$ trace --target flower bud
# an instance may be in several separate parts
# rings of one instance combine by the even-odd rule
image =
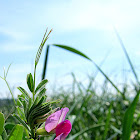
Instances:
[[[45,129],[45,127],[37,129],[36,133],[37,135],[41,135],[44,136],[49,135],[55,133],[53,131],[48,133]]]

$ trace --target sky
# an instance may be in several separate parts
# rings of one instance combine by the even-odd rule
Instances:
[[[11,88],[16,90],[16,86],[22,86],[26,89],[26,75],[31,72],[33,73],[34,63],[35,56],[46,29],[48,26],[48,30],[53,29],[53,30],[44,48],[37,68],[37,83],[39,83],[42,72],[46,48],[47,44],[61,44],[73,47],[84,53],[99,65],[105,59],[104,63],[101,68],[115,82],[121,77],[123,79],[131,78],[132,74],[123,72],[124,69],[129,71],[130,68],[119,42],[114,31],[114,27],[116,28],[122,40],[135,67],[138,74],[139,74],[140,65],[139,61],[140,57],[140,42],[139,38],[140,34],[140,20],[139,16],[140,10],[139,6],[140,2],[139,0],[108,0],[104,1],[100,0],[55,0],[51,1],[47,0],[39,0],[41,1],[34,0],[26,1],[28,0],[20,1],[16,0],[10,1],[11,0],[4,1],[0,0],[0,76],[3,76],[3,68],[7,69],[12,62],[7,79]],[[71,84],[72,80],[71,72],[74,72],[78,80],[86,83],[88,74],[92,75],[96,70],[95,66],[81,57],[58,48],[56,48],[51,45],[49,56],[48,69],[46,77],[49,81],[48,88],[52,88],[53,85],[57,84],[58,86]],[[0,98],[6,98],[8,95],[8,90],[4,81],[0,78]],[[97,80],[99,83],[103,80],[103,76],[99,75]],[[14,95],[17,96],[17,90]]]

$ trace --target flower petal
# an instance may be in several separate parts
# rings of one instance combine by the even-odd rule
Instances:
[[[61,134],[57,136],[54,140],[61,140],[61,136],[64,134]]]
[[[56,126],[60,123],[65,120],[65,117],[67,113],[69,110],[66,106],[65,108],[63,108],[60,110],[50,115],[47,119],[45,124],[45,128],[47,132],[49,132],[56,128]]]
[[[50,115],[47,119],[45,125],[45,130],[48,132],[52,131],[55,127],[56,128],[57,125],[61,116],[61,110],[58,111]]]
[[[66,115],[69,110],[70,109],[66,107],[61,109],[61,114],[58,124],[65,120]]]
[[[54,140],[65,140],[65,138],[66,138],[68,134],[66,135],[62,133],[63,134],[58,135]]]
[[[57,127],[55,129],[56,137],[60,135],[60,134],[64,134],[60,137],[63,137],[65,139],[70,132],[72,127],[71,122],[68,120],[66,120],[57,125]]]

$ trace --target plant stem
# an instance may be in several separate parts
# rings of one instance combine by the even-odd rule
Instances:
[[[14,103],[16,107],[16,102],[14,98],[13,94],[7,81],[5,80],[7,79],[4,79],[9,90],[12,96],[12,98],[14,102]]]
[[[34,102],[35,90],[35,78],[36,70],[36,66],[35,64],[34,73],[34,85],[33,96],[33,100]]]

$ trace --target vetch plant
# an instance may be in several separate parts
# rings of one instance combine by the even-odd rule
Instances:
[[[46,121],[45,127],[47,134],[48,135],[56,133],[56,137],[55,140],[64,140],[70,132],[71,130],[71,124],[69,120],[64,120],[67,113],[69,109],[67,108],[63,108],[65,109],[58,110],[58,106],[57,108],[53,108],[53,104],[59,103],[60,101],[59,99],[52,101],[46,101],[47,98],[45,85],[47,84],[48,80],[44,79],[36,86],[35,82],[36,76],[36,68],[40,58],[42,51],[43,47],[49,36],[52,30],[46,35],[47,31],[47,29],[37,52],[35,60],[34,72],[33,77],[31,73],[30,72],[27,76],[27,83],[29,90],[32,94],[32,96],[22,87],[18,87],[18,88],[22,95],[18,95],[18,96],[17,100],[14,99],[12,91],[10,90],[13,99],[15,104],[16,109],[16,113],[12,115],[19,121],[21,125],[18,124],[14,127],[9,136],[7,136],[5,129],[1,129],[0,138],[0,139],[17,140],[17,136],[18,136],[18,140],[22,140],[23,134],[23,125],[24,127],[26,132],[27,132],[25,137],[28,139],[39,140],[42,135],[43,134],[39,134],[39,131],[42,127],[44,122],[45,123]],[[5,80],[8,87],[10,89],[8,82],[6,80],[8,70],[5,75],[5,70],[4,72],[4,78],[0,77],[4,80]],[[0,118],[3,118],[1,122],[1,123],[4,127],[4,119],[3,114],[1,114]]]
[[[48,117],[46,121],[45,126],[44,128],[39,128],[37,131],[37,135],[45,135],[45,134],[47,135],[49,133],[55,133],[56,135],[56,136],[55,140],[64,140],[70,132],[72,127],[71,122],[69,120],[65,120],[66,115],[69,110],[67,107],[66,108],[62,108],[62,109],[52,114]]]

